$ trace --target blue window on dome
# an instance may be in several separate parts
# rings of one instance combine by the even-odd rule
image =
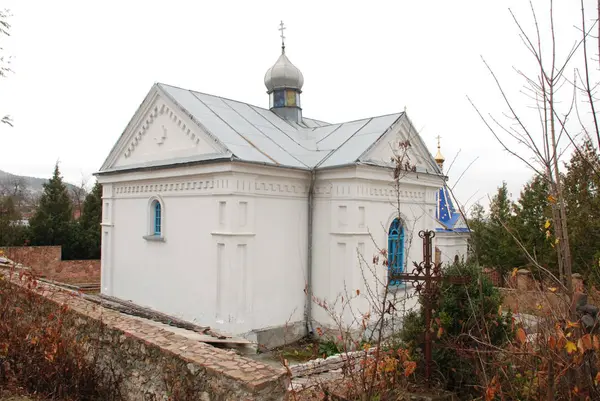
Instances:
[[[277,108],[278,107],[284,107],[285,105],[285,91],[283,90],[278,90],[274,92],[274,104],[273,106]]]
[[[160,236],[162,231],[161,229],[162,219],[162,215],[161,206],[160,202],[156,201],[154,201],[154,220],[153,218],[154,226],[154,235]]]
[[[404,272],[404,246],[405,248],[404,238],[405,234],[403,225],[397,217],[390,225],[388,236],[388,268],[390,280],[390,285],[399,285],[402,280],[393,279],[394,275],[399,274]]]

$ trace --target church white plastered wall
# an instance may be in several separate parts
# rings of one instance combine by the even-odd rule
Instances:
[[[439,193],[446,179],[404,112],[333,125],[302,117],[299,100],[304,77],[283,53],[265,77],[272,108],[267,109],[158,83],[153,86],[110,153],[97,176],[103,187],[102,247],[102,293],[127,300],[227,333],[244,336],[272,346],[291,341],[319,326],[330,327],[335,325],[328,312],[335,311],[341,298],[353,293],[352,313],[339,311],[346,326],[358,325],[356,313],[368,313],[370,308],[366,295],[377,279],[385,283],[388,270],[381,264],[371,271],[366,265],[387,246],[387,232],[393,219],[399,217],[406,230],[405,262],[407,270],[423,257],[418,231],[439,229]],[[391,156],[405,140],[411,144],[407,155],[415,170],[402,175],[399,187],[393,186]],[[445,231],[434,244],[446,255],[466,254],[466,245]],[[408,307],[415,307],[416,298],[412,298]],[[316,305],[325,302],[329,309]]]

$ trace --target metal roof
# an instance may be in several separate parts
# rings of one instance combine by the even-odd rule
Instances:
[[[437,206],[436,211],[436,218],[443,227],[437,230],[441,231],[470,232],[467,226],[461,220],[462,214],[454,208],[451,194],[446,185],[445,185],[439,189],[436,195]]]
[[[207,131],[216,138],[239,160],[308,169],[319,167],[334,167],[358,162],[361,155],[371,147],[404,113],[398,113],[337,124],[330,124],[305,117],[301,124],[283,119],[269,110],[241,102],[158,83],[157,87]]]
[[[291,88],[299,90],[302,88],[304,81],[303,75],[299,69],[291,63],[291,62],[287,57],[284,50],[282,48],[282,53],[276,62],[266,73],[264,78],[264,82],[268,92],[269,93],[273,92],[273,90],[283,88]]]

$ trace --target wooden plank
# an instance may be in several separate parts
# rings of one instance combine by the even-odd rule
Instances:
[[[218,339],[226,339],[231,337],[214,331],[208,326],[200,326],[184,320],[138,305],[132,302],[123,300],[118,298],[102,294],[98,295],[87,294],[83,294],[86,299],[89,299],[96,303],[103,304],[107,301],[111,302],[109,308],[117,310],[120,312],[153,320],[172,326],[181,328],[199,333],[206,334]]]

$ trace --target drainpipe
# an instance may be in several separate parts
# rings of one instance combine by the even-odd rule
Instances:
[[[308,195],[308,211],[307,222],[308,226],[307,239],[307,282],[306,289],[305,312],[305,323],[308,336],[313,336],[312,315],[312,253],[313,231],[313,226],[314,188],[316,171],[312,168],[310,176]]]

